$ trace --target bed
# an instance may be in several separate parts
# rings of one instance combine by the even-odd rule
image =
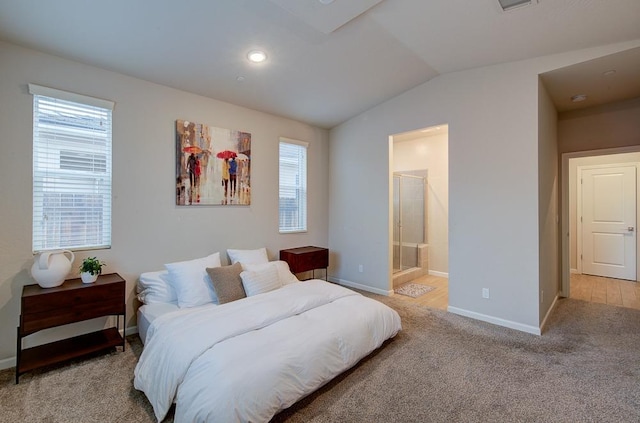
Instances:
[[[134,386],[146,394],[160,422],[175,402],[175,422],[215,421],[226,422],[240,421],[267,422],[276,414],[317,389],[355,364],[401,330],[400,318],[394,310],[381,303],[346,288],[317,279],[298,283],[283,262],[242,263],[242,284],[246,297],[226,302],[221,298],[188,307],[180,307],[180,286],[173,285],[177,290],[174,304],[170,295],[163,299],[165,303],[150,301],[139,310],[139,328],[144,348],[135,370]],[[252,286],[249,276],[270,280],[271,288],[264,292],[254,289],[264,287],[264,283]],[[232,272],[231,266],[222,266],[221,272]],[[211,279],[204,277],[204,281],[219,288]],[[150,291],[142,285],[141,292]],[[220,295],[225,289],[217,289]],[[172,280],[170,273],[165,279]]]

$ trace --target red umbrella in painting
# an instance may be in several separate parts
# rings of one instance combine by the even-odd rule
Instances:
[[[228,159],[237,157],[237,153],[233,151],[227,150],[223,150],[225,151],[221,151],[216,154],[216,157],[222,159]]]
[[[190,146],[183,147],[183,152],[190,154],[191,153],[195,154],[199,154],[203,151],[202,150],[200,147],[192,145],[188,145]]]

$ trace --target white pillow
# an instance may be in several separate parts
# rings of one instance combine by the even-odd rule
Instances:
[[[140,275],[137,286],[138,298],[143,304],[162,303],[168,303],[177,304],[177,296],[175,290],[169,282],[168,270],[163,270],[161,271],[145,272]]]
[[[227,252],[232,264],[239,262],[246,264],[253,264],[268,263],[268,258],[266,248],[262,248],[253,250],[246,250],[228,249]]]
[[[283,286],[300,281],[297,278],[290,270],[288,263],[284,261],[271,261],[267,263],[255,264],[251,264],[241,263],[243,270],[255,271],[259,271],[263,270],[267,267],[271,266],[276,268],[278,275],[279,280],[281,285]]]
[[[240,273],[240,277],[247,296],[248,297],[271,291],[279,288],[282,286],[279,280],[277,269],[273,266],[268,266],[259,271],[253,271],[247,270]]]
[[[205,269],[221,266],[219,253],[214,253],[207,257],[187,261],[165,264],[169,276],[169,280],[176,293],[179,308],[184,308],[193,307],[213,302],[217,304],[218,300],[211,280]]]

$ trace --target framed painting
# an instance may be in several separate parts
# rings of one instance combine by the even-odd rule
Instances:
[[[183,206],[212,205],[225,205],[246,206],[251,204],[250,168],[251,148],[251,134],[246,132],[214,127],[185,120],[176,120],[176,205]]]

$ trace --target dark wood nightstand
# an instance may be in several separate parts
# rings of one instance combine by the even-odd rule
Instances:
[[[52,288],[43,288],[36,284],[24,286],[21,299],[20,325],[17,330],[16,385],[19,381],[19,376],[31,370],[119,346],[125,347],[125,341],[119,332],[120,315],[123,317],[123,329],[126,323],[125,280],[116,273],[99,276],[96,282],[85,285],[79,278],[66,280],[61,286]],[[90,333],[22,350],[22,339],[40,330],[109,315],[116,315],[116,326]]]
[[[287,262],[292,272],[297,274],[298,273],[309,271],[313,271],[313,276],[315,279],[315,269],[325,268],[325,280],[327,280],[327,271],[329,259],[329,250],[325,248],[310,246],[280,250],[280,259]]]

